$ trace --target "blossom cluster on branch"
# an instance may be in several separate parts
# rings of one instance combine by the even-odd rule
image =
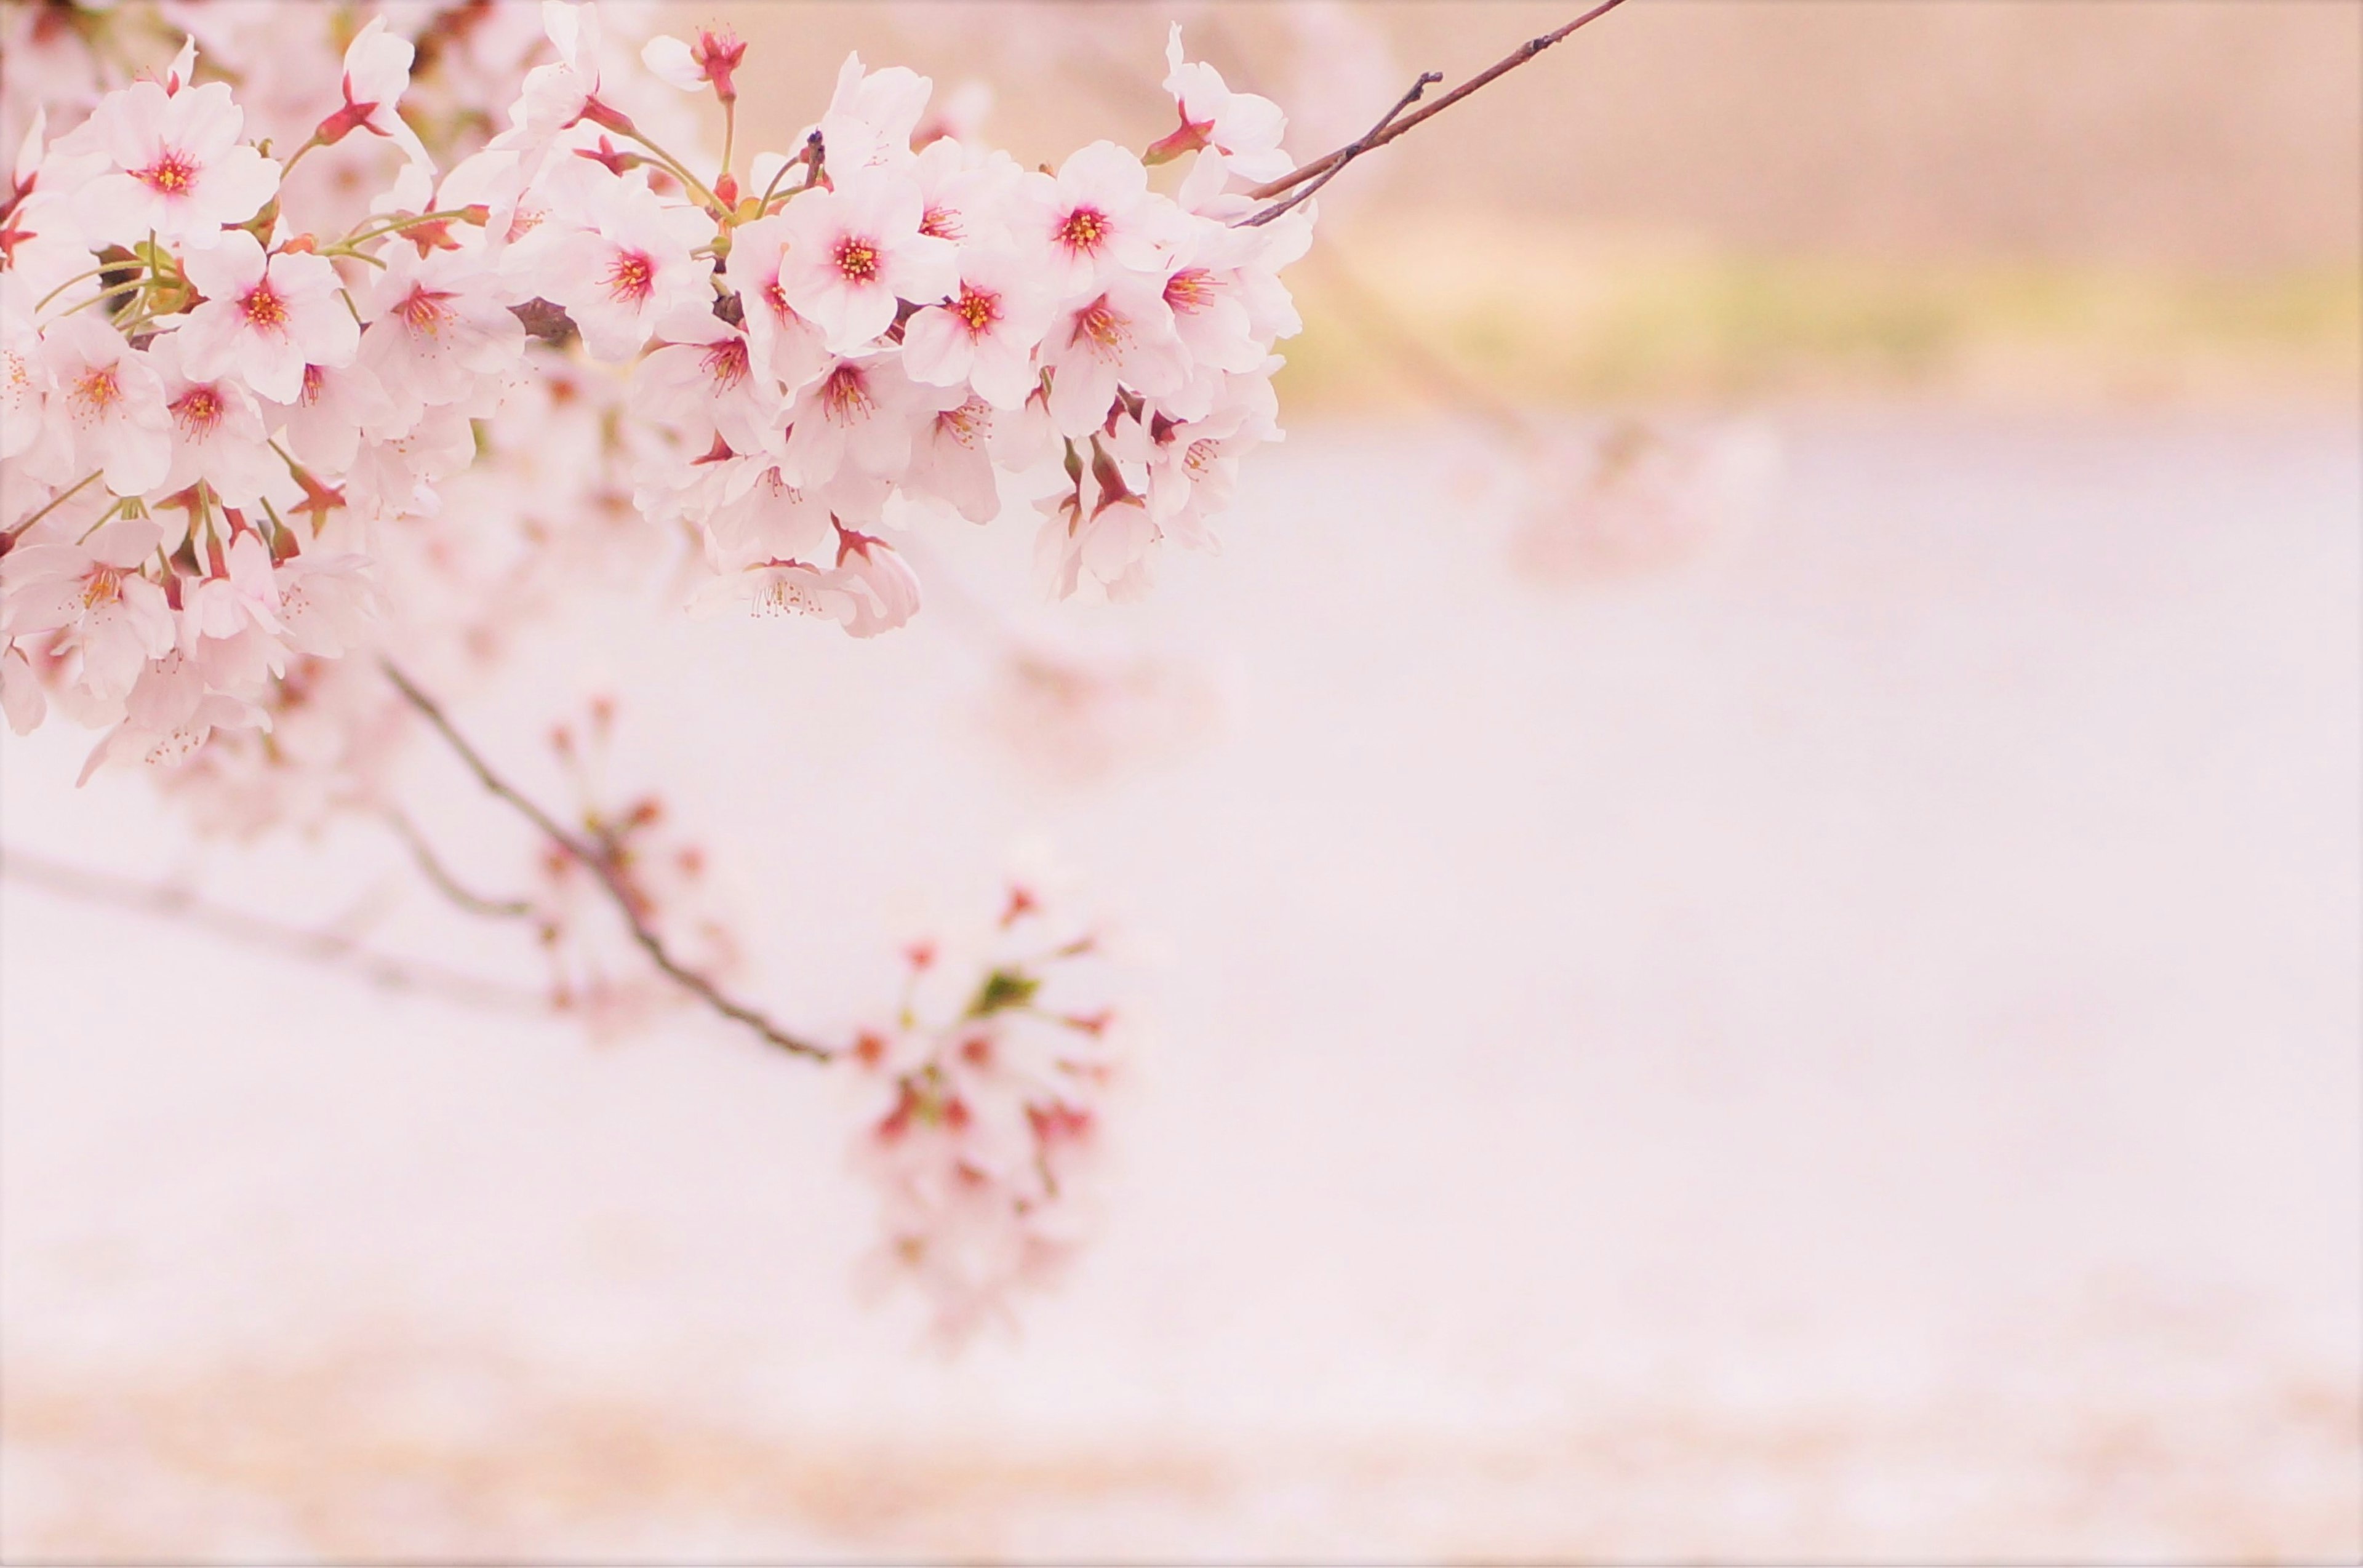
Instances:
[[[12,725],[26,731],[56,705],[109,735],[92,760],[179,761],[220,731],[268,730],[291,667],[372,645],[389,534],[433,516],[545,357],[628,368],[618,454],[639,520],[693,540],[712,576],[698,598],[825,617],[859,637],[902,626],[919,606],[919,584],[887,536],[931,513],[991,522],[1014,494],[1040,510],[1036,555],[1053,591],[1138,592],[1159,541],[1204,545],[1243,451],[1276,435],[1272,343],[1298,325],[1278,271],[1308,243],[1310,218],[1248,227],[1247,187],[1289,167],[1278,110],[1169,48],[1179,128],[1142,155],[1100,141],[1042,171],[924,122],[929,82],[849,59],[827,110],[791,152],[755,155],[748,176],[667,148],[618,103],[595,7],[551,1],[541,8],[552,58],[525,72],[498,132],[444,171],[400,111],[418,48],[375,17],[344,48],[336,101],[283,159],[252,130],[229,83],[200,80],[194,36],[161,72],[104,93],[77,125],[28,128],[0,231],[7,461],[0,661]],[[361,215],[311,211],[294,178],[305,158],[361,137],[398,152]],[[713,93],[733,122],[743,43],[708,32],[648,42],[646,71],[680,90]],[[1151,189],[1150,163],[1192,158],[1171,194]]]

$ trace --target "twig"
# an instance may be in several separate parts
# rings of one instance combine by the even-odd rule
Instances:
[[[725,995],[711,981],[679,963],[646,920],[633,890],[624,883],[608,854],[559,824],[546,810],[499,775],[452,724],[440,707],[388,660],[380,666],[403,697],[422,714],[488,792],[509,805],[554,844],[591,872],[619,913],[632,937],[661,973],[724,1016],[749,1029],[773,1046],[818,1061],[833,1060],[836,1051],[787,1031],[760,1012]]]
[[[361,948],[352,939],[211,904],[188,889],[143,882],[58,862],[15,848],[0,849],[0,875],[69,897],[187,923],[215,935],[309,962],[353,971],[377,984],[469,1005],[548,1014],[549,1002],[538,995],[418,961],[397,959]]]
[[[528,918],[536,913],[535,906],[529,900],[492,898],[477,894],[461,884],[448,871],[416,826],[398,809],[389,807],[383,815],[396,835],[404,840],[423,873],[448,899],[471,913],[495,918]]]
[[[1256,227],[1269,223],[1313,196],[1359,156],[1378,144],[1382,135],[1411,105],[1418,101],[1428,86],[1444,80],[1440,72],[1424,72],[1377,123],[1360,138],[1335,154],[1328,167],[1299,187],[1293,194],[1240,221],[1237,227]]]
[[[1387,123],[1358,141],[1319,157],[1248,193],[1253,199],[1264,200],[1281,195],[1307,181],[1323,178],[1346,163],[1391,141],[1452,106],[1623,4],[1625,0],[1603,0],[1602,4],[1551,32],[1529,39],[1502,60],[1424,108]]]

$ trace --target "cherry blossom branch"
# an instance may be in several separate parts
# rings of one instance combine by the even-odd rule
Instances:
[[[610,854],[559,824],[546,810],[495,772],[483,755],[460,733],[439,706],[389,661],[381,661],[381,668],[403,697],[426,718],[487,792],[510,806],[550,842],[590,871],[624,921],[628,933],[662,973],[721,1015],[751,1029],[767,1042],[796,1055],[825,1062],[835,1058],[836,1051],[787,1031],[760,1012],[727,995],[713,982],[678,962],[646,919],[639,898],[620,875]]]
[[[220,937],[297,959],[355,973],[378,984],[471,1006],[539,1013],[550,1010],[539,995],[418,961],[398,959],[362,949],[352,937],[298,926],[210,903],[188,888],[149,883],[72,865],[14,848],[0,848],[0,876],[82,901],[183,922]]]
[[[1481,72],[1418,111],[1383,122],[1362,139],[1314,160],[1248,193],[1253,199],[1265,200],[1284,195],[1310,180],[1325,180],[1347,163],[1386,144],[1451,106],[1620,6],[1625,0],[1604,0],[1593,8],[1551,32],[1531,39]],[[1259,214],[1252,222],[1267,221],[1270,215]]]
[[[1323,172],[1303,183],[1293,194],[1242,220],[1238,227],[1257,227],[1269,223],[1313,196],[1361,153],[1368,150],[1409,106],[1419,100],[1428,86],[1443,81],[1442,73],[1431,71],[1424,72],[1366,134],[1334,155],[1335,161]]]
[[[468,912],[491,918],[529,918],[535,914],[535,906],[529,900],[493,898],[476,893],[460,883],[443,863],[416,826],[399,810],[389,808],[383,815],[389,826],[405,842],[423,875],[448,899]]]

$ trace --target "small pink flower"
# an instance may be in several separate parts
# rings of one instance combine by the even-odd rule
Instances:
[[[1048,410],[1060,435],[1077,438],[1104,424],[1121,385],[1148,396],[1177,390],[1188,380],[1188,363],[1162,289],[1157,281],[1130,273],[1115,273],[1100,292],[1080,301],[1056,317],[1044,344],[1042,361],[1052,376]]]
[[[416,133],[397,114],[398,101],[407,89],[416,50],[408,40],[387,33],[384,17],[374,17],[357,34],[344,54],[342,82],[343,106],[321,122],[315,134],[323,144],[334,144],[358,128],[395,143],[414,164],[426,165],[432,161]]]
[[[640,182],[599,174],[584,206],[585,226],[547,221],[513,247],[504,270],[527,289],[566,308],[592,357],[610,361],[628,360],[647,342],[658,322],[683,309],[711,308],[711,261],[693,255],[693,250],[713,238],[713,222],[695,209],[665,203]]]
[[[1212,64],[1184,61],[1180,23],[1171,26],[1167,50],[1169,72],[1163,85],[1174,97],[1181,122],[1177,129],[1150,149],[1149,161],[1159,162],[1185,152],[1209,149],[1226,159],[1230,169],[1248,181],[1260,183],[1288,172],[1295,165],[1280,146],[1286,120],[1277,104],[1256,95],[1232,92]]]
[[[852,353],[867,347],[894,324],[899,301],[930,304],[949,295],[957,279],[957,261],[950,242],[921,232],[925,206],[915,182],[901,175],[885,173],[842,182],[836,190],[810,192],[792,202],[784,214],[788,257],[779,279],[788,306],[821,328],[832,353]]]
[[[905,325],[904,366],[914,380],[938,385],[970,384],[987,403],[1003,409],[1017,408],[1037,384],[1036,350],[1050,322],[1054,306],[1037,273],[1014,250],[963,249],[959,255],[959,277],[945,304],[919,309]]]
[[[128,693],[147,661],[169,651],[174,641],[173,616],[160,587],[139,573],[163,540],[163,529],[149,518],[117,518],[100,527],[85,542],[23,545],[0,559],[0,639],[62,629],[79,664],[70,679],[101,702],[118,702]]]
[[[119,495],[139,495],[162,481],[172,462],[172,425],[160,383],[146,356],[132,350],[120,334],[97,316],[83,311],[54,323],[43,334],[42,357],[54,387],[48,406],[50,428],[65,438],[52,449],[62,461],[57,473],[43,475],[70,484],[94,469],[103,471],[107,488]]]
[[[90,119],[70,140],[105,154],[109,165],[77,192],[74,215],[95,239],[130,245],[153,236],[167,244],[203,249],[218,242],[227,225],[243,223],[261,209],[277,190],[281,166],[239,140],[244,117],[227,84],[218,83],[171,91],[154,81],[142,81],[103,97]]]
[[[1011,226],[1021,246],[1046,248],[1047,277],[1062,298],[1089,291],[1105,270],[1120,267],[1151,270],[1159,261],[1159,244],[1171,231],[1170,204],[1148,192],[1147,170],[1136,156],[1112,142],[1099,140],[1071,155],[1055,175],[1028,174],[1017,197],[1022,214]]]
[[[236,373],[259,394],[279,403],[293,402],[301,393],[306,364],[335,368],[350,363],[358,352],[361,328],[340,294],[341,285],[332,262],[318,255],[285,252],[268,256],[251,234],[233,230],[210,250],[193,251],[184,261],[189,280],[206,297],[178,331],[185,367],[202,376]]]

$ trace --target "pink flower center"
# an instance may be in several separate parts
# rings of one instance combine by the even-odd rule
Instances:
[[[1071,210],[1055,233],[1055,238],[1072,251],[1086,255],[1094,255],[1104,244],[1113,228],[1111,221],[1102,210],[1093,206],[1082,206]]]
[[[81,599],[85,609],[93,609],[116,601],[119,597],[121,581],[125,573],[123,569],[104,563],[93,565],[84,578]]]
[[[605,280],[613,300],[636,306],[645,302],[652,292],[655,272],[653,261],[644,252],[626,250],[619,251]]]
[[[73,402],[81,405],[92,415],[102,415],[121,399],[120,383],[115,366],[111,365],[90,367],[76,384],[71,395]]]
[[[937,432],[964,448],[973,449],[991,426],[991,406],[972,396],[958,407],[940,412],[937,417]]]
[[[932,206],[926,208],[918,231],[926,236],[958,241],[964,237],[965,230],[961,213],[956,209]]]
[[[261,330],[283,334],[290,315],[285,302],[266,278],[239,299],[239,306],[248,325]]]
[[[1193,267],[1182,270],[1168,280],[1162,295],[1170,307],[1184,313],[1194,313],[1206,307],[1215,300],[1217,285],[1214,274],[1209,269]]]
[[[849,424],[866,417],[874,410],[875,403],[867,387],[866,375],[857,365],[845,364],[832,371],[821,388],[820,400],[825,416],[837,422]]]
[[[194,439],[202,439],[209,435],[220,425],[226,411],[224,399],[212,384],[193,387],[171,406],[171,411],[185,434]]]
[[[744,339],[733,338],[711,345],[702,359],[702,368],[719,390],[733,387],[747,379],[749,370],[749,351]]]
[[[325,375],[320,365],[307,363],[304,369],[298,401],[300,406],[310,406],[317,402],[325,386]]]
[[[995,293],[981,290],[964,282],[958,298],[950,307],[966,325],[972,336],[981,336],[995,321],[1001,318],[1000,295]]]
[[[1070,344],[1087,346],[1104,358],[1123,344],[1128,336],[1126,318],[1111,306],[1106,295],[1103,295],[1075,314]]]
[[[160,195],[170,197],[183,195],[193,187],[201,168],[187,153],[167,147],[161,150],[157,159],[146,167],[130,172]]]
[[[869,239],[853,235],[839,239],[834,253],[834,262],[842,276],[849,283],[865,284],[875,278],[882,265],[879,249]]]
[[[450,293],[430,291],[421,283],[394,306],[394,312],[411,332],[430,337],[438,336],[444,326],[454,320],[454,314],[442,302],[454,297]]]

